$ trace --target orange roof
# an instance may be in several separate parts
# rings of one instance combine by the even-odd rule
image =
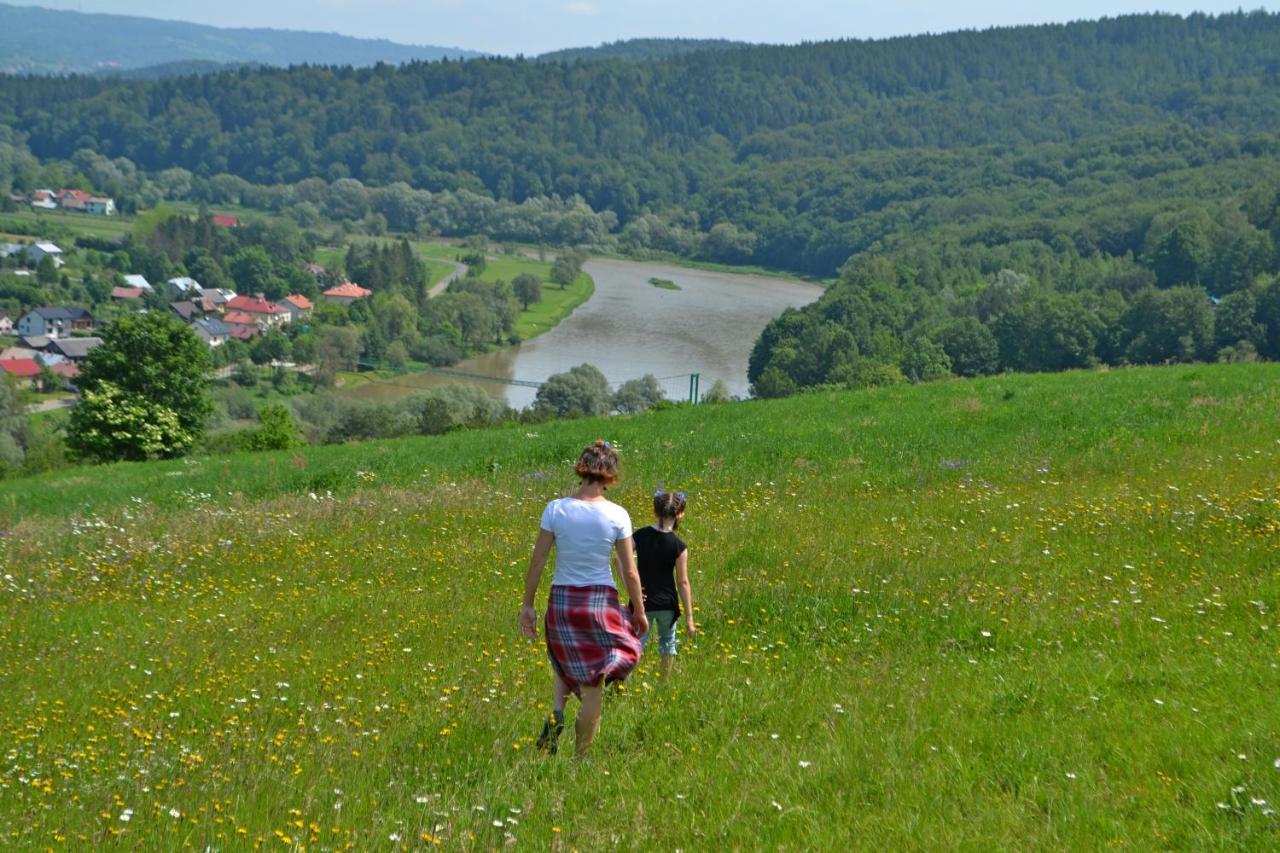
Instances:
[[[330,297],[363,298],[371,295],[372,291],[356,284],[348,281],[324,291],[324,295]]]
[[[72,379],[77,378],[80,374],[80,370],[79,366],[70,361],[57,364],[50,368],[51,372],[68,379]]]
[[[239,223],[238,217],[224,214],[214,214],[212,217],[212,225],[219,227],[226,227],[231,228],[238,227]]]
[[[285,297],[284,301],[288,302],[301,310],[309,310],[314,307],[312,302],[306,297],[300,294],[291,294]]]
[[[229,324],[253,325],[257,322],[252,315],[242,311],[232,311],[224,315],[223,322]]]
[[[111,293],[111,297],[117,299],[137,299],[142,297],[144,289],[135,287],[113,287]]]

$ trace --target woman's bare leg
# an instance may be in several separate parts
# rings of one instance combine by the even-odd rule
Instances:
[[[553,670],[553,710],[563,713],[565,708],[569,691],[568,685],[562,680],[558,673]]]
[[[598,684],[594,686],[582,686],[580,690],[581,707],[575,724],[576,742],[576,757],[580,759],[589,754],[591,744],[598,730],[601,715],[603,696],[602,684]]]

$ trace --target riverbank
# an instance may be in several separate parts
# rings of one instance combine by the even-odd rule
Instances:
[[[788,307],[799,307],[820,297],[822,289],[810,283],[767,276],[720,272],[647,262],[593,256],[583,268],[594,285],[594,295],[551,329],[522,343],[463,360],[451,369],[489,380],[474,380],[479,387],[517,409],[533,404],[536,388],[511,383],[538,383],[585,362],[597,366],[613,387],[648,374],[655,376],[667,398],[679,400],[690,397],[691,374],[697,373],[704,392],[721,380],[732,396],[746,397],[750,392],[746,371],[751,348],[766,324]],[[344,397],[390,402],[451,380],[431,373],[407,373],[385,382],[374,380],[343,388]],[[649,283],[651,277],[672,281],[678,289],[658,288]]]

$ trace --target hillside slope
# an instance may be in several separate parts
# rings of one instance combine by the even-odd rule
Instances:
[[[6,745],[0,820],[10,845],[119,837],[130,846],[213,845],[487,846],[855,849],[871,838],[887,848],[1267,848],[1277,829],[1280,743],[1273,700],[1280,627],[1280,446],[1275,442],[1280,365],[1236,365],[1023,376],[819,395],[300,452],[84,469],[0,487],[1,561],[0,732]],[[700,635],[683,643],[674,677],[662,682],[648,663],[607,706],[591,765],[537,755],[532,744],[550,692],[543,650],[514,633],[523,570],[543,502],[570,487],[570,460],[583,444],[603,434],[620,446],[626,470],[614,497],[641,523],[657,482],[689,490],[688,540]]]
[[[77,12],[0,4],[0,73],[66,73],[89,72],[105,68],[130,69],[199,60],[220,63],[250,63],[268,65],[320,64],[366,66],[381,62],[398,63],[479,56],[477,52],[448,47],[403,45],[386,40],[360,39],[336,34],[260,28],[221,28],[185,22],[121,15]]]

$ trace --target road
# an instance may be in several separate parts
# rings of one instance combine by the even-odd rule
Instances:
[[[52,411],[64,408],[69,408],[75,405],[78,399],[74,397],[51,400],[48,400],[29,406],[27,410],[29,414],[34,414]]]
[[[445,276],[440,282],[430,288],[428,292],[428,298],[434,298],[443,293],[452,282],[462,277],[466,274],[468,268],[465,264],[447,259],[437,258],[432,258],[432,260],[438,260],[449,264],[454,267],[454,271]]]

